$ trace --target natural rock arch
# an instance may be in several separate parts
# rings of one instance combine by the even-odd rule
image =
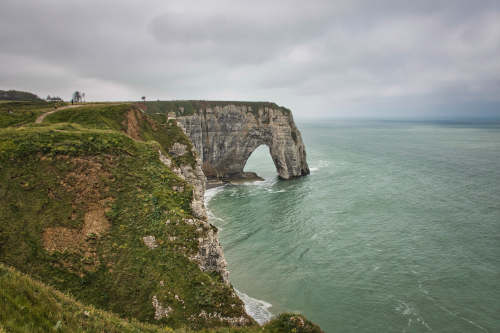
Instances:
[[[260,151],[262,151],[257,154],[264,154],[266,155],[264,160],[260,160],[259,163],[265,163],[267,168],[267,166],[273,165],[275,170],[278,170],[276,169],[276,165],[274,162],[271,157],[270,151],[270,147],[266,144],[261,144],[254,149],[244,163],[243,170],[244,170],[244,174],[250,173],[254,173],[253,170],[249,169],[248,163],[254,156],[256,152]],[[250,177],[253,175],[249,175]]]
[[[309,174],[305,149],[300,132],[295,125],[291,112],[274,104],[268,103],[257,108],[252,104],[237,103],[233,104],[227,102],[221,105],[212,102],[190,115],[178,115],[177,120],[193,143],[203,162],[203,170],[208,178],[235,178],[243,176],[243,169],[251,153],[258,147],[263,144],[267,145],[279,176],[284,180]]]

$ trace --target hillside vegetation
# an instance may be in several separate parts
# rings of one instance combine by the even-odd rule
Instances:
[[[67,103],[61,102],[46,102],[41,100],[39,101],[26,101],[28,102],[9,101],[0,103],[0,128],[3,128],[11,126],[18,126],[34,122],[38,116],[45,112],[53,110],[59,106],[63,106]]]
[[[288,332],[298,332],[311,333],[320,332],[319,328],[298,314],[283,314],[262,328],[254,327],[203,329],[199,331],[195,331],[184,328],[174,330],[169,328],[151,324],[145,324],[133,319],[129,320],[121,318],[115,314],[98,309],[93,306],[85,305],[68,295],[63,293],[32,278],[0,263],[0,332],[66,332],[70,333],[77,332],[135,332],[167,333],[172,332],[180,333],[193,332],[222,333]]]
[[[36,95],[32,93],[28,92],[13,90],[3,91],[5,90],[0,90],[0,101],[2,100],[15,101],[41,101],[41,99]]]
[[[279,109],[290,114],[290,110],[271,102],[221,101],[188,100],[177,100],[175,101],[151,101],[144,104],[146,112],[157,120],[161,122],[162,119],[165,119],[165,114],[173,113],[177,116],[188,116],[200,111],[204,111],[208,108],[223,107],[230,105],[241,106],[247,106],[249,112],[257,113],[260,109],[267,108]]]
[[[108,312],[103,311],[91,306],[86,306],[69,296],[4,265],[0,263],[0,332],[48,332],[52,331],[59,332],[173,332],[169,329],[141,323],[134,320],[128,321]]]
[[[4,266],[0,266],[1,298],[0,325],[8,331],[82,331],[97,332],[106,331],[135,332],[162,331],[161,326],[176,330],[195,330],[243,325],[242,333],[262,330],[245,312],[241,301],[218,273],[202,270],[195,259],[200,251],[199,240],[204,238],[216,228],[198,221],[192,213],[193,187],[160,161],[160,154],[168,155],[174,145],[180,143],[186,146],[186,154],[170,156],[174,167],[193,166],[196,162],[195,153],[189,140],[173,119],[160,123],[143,114],[136,105],[124,103],[91,105],[57,111],[47,116],[41,124],[34,124],[31,116],[0,129],[0,262],[13,267],[29,277]],[[320,332],[318,328],[296,315],[283,315],[264,327],[269,332]],[[40,114],[49,110],[19,103],[13,113],[22,113],[25,106]],[[216,331],[240,331],[235,328]],[[130,322],[119,318],[134,318]],[[95,315],[87,316],[85,310]],[[7,111],[0,108],[0,115]]]
[[[187,146],[187,154],[173,157],[176,166],[187,164],[194,166],[195,160],[195,154],[190,140],[176,124],[174,120],[167,121],[159,123],[142,113],[138,107],[132,104],[122,104],[114,105],[99,104],[90,106],[83,106],[76,109],[69,109],[61,110],[46,117],[45,123],[76,123],[90,129],[103,129],[119,131],[126,134],[133,139],[144,141],[155,141],[159,143],[164,154],[167,154],[169,150],[176,142]]]

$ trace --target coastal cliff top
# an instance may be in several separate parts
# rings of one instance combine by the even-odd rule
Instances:
[[[220,107],[224,107],[230,105],[249,107],[251,112],[257,112],[261,109],[266,108],[278,109],[287,113],[292,113],[289,109],[272,102],[254,101],[218,101],[196,100],[173,100],[171,101],[154,101],[146,102],[147,112],[152,114],[157,113],[164,113],[175,112],[177,116],[188,116],[193,114],[198,111],[219,106]]]

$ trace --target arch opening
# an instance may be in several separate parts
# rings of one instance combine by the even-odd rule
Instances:
[[[245,162],[243,170],[244,175],[249,176],[255,174],[256,178],[263,178],[265,179],[275,177],[277,176],[277,169],[275,163],[272,158],[269,146],[265,144],[261,144],[255,149],[252,152],[248,158]]]

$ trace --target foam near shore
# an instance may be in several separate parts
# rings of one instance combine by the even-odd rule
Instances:
[[[220,186],[211,188],[205,190],[204,198],[204,202],[208,212],[208,204],[209,202],[213,197],[224,189],[224,186]]]
[[[236,293],[240,299],[244,302],[245,309],[248,314],[261,325],[265,324],[272,319],[272,313],[268,309],[273,305],[267,302],[253,298],[242,292],[236,289],[235,288]]]
[[[272,304],[264,301],[253,298],[243,292],[240,291],[235,288],[235,291],[239,298],[243,301],[246,313],[261,325],[265,324],[272,319],[273,315],[268,309],[273,306]],[[206,190],[204,198],[206,208],[209,219],[218,220],[216,219],[220,219],[214,215],[208,208],[208,204],[211,199],[220,192],[224,190],[224,185],[219,187],[211,188]]]

